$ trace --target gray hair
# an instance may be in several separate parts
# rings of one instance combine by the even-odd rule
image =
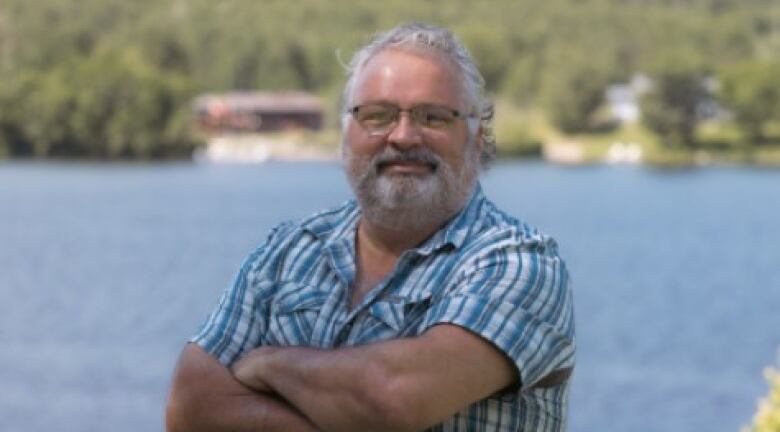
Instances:
[[[463,44],[447,29],[423,23],[411,23],[398,26],[390,30],[376,35],[371,41],[356,52],[347,66],[347,80],[342,94],[340,106],[342,114],[349,108],[347,104],[351,103],[356,79],[360,72],[370,60],[384,50],[392,48],[415,49],[432,54],[443,60],[448,61],[453,65],[462,81],[463,95],[468,105],[468,110],[476,114],[482,131],[483,151],[479,158],[484,169],[495,157],[496,145],[492,127],[494,113],[493,104],[486,96],[484,90],[485,82],[474,61]]]

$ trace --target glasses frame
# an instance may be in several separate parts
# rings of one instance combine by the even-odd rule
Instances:
[[[376,103],[367,103],[356,105],[347,110],[347,111],[360,127],[367,131],[372,136],[380,136],[389,134],[397,125],[400,120],[401,113],[407,112],[414,125],[422,130],[429,131],[445,131],[450,129],[458,119],[466,119],[476,116],[473,114],[465,115],[460,111],[444,105],[432,104],[421,104],[408,108],[402,108],[395,104],[374,102]],[[393,109],[395,111],[393,120],[386,125],[378,128],[371,128],[366,126],[358,120],[358,114],[361,109],[368,106],[379,106]],[[444,110],[452,115],[453,119],[452,123],[440,128],[427,126],[416,118],[420,117],[414,113],[421,108],[431,107]]]

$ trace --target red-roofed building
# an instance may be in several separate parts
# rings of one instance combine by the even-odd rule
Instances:
[[[197,125],[207,133],[249,133],[281,131],[295,129],[319,130],[322,126],[323,112],[321,101],[315,96],[300,92],[233,92],[221,94],[207,94],[197,97],[194,102],[194,109]]]

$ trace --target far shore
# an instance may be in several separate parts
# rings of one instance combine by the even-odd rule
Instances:
[[[634,142],[616,142],[599,146],[574,140],[558,140],[542,143],[538,152],[519,154],[506,147],[498,146],[498,160],[518,160],[539,161],[559,165],[575,166],[588,165],[640,165],[675,168],[715,166],[780,167],[780,147],[760,148],[746,150],[714,151],[707,149],[681,149],[647,152],[646,147]],[[260,163],[268,161],[337,161],[340,157],[337,131],[318,133],[295,132],[291,133],[224,135],[210,138],[194,155],[195,161],[209,163]]]
[[[629,166],[633,165],[675,169],[715,166],[758,168],[780,168],[780,146],[774,145],[732,149],[663,149],[634,142],[624,142],[620,141],[597,143],[584,140],[560,138],[536,144],[538,148],[519,152],[512,146],[499,144],[497,157],[499,161],[517,160],[547,163],[564,166],[581,166],[604,165]],[[52,162],[59,163],[110,164],[179,163],[191,161],[207,164],[259,164],[273,161],[292,162],[337,162],[340,158],[338,130],[327,130],[315,132],[295,132],[255,134],[229,134],[210,137],[188,157],[163,159],[139,159],[127,158],[109,159],[70,157],[35,158],[31,157],[0,157],[0,162]]]

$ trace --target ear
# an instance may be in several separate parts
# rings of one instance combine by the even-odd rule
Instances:
[[[481,122],[479,122],[477,129],[474,136],[474,144],[478,154],[481,156],[484,148],[484,137],[483,128]]]

